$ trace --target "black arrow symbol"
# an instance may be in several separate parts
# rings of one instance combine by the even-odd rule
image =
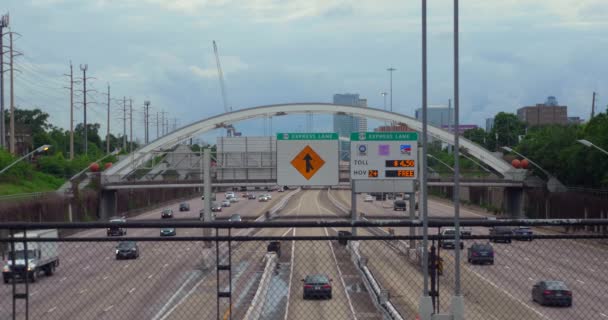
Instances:
[[[311,161],[312,161],[312,157],[307,153],[303,159],[304,160],[306,161],[306,171],[307,173],[314,169],[312,166]]]

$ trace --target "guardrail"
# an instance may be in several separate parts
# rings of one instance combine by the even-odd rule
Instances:
[[[245,315],[243,319],[246,320],[254,320],[259,319],[262,315],[262,311],[265,303],[265,299],[268,292],[270,280],[271,280],[272,273],[276,268],[278,256],[274,253],[267,253],[265,256],[266,264],[257,290],[252,301],[250,306]]]

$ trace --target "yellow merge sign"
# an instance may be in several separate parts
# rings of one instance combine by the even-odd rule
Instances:
[[[325,161],[308,145],[291,161],[291,165],[303,176],[308,180],[313,177],[318,170],[325,164]]]

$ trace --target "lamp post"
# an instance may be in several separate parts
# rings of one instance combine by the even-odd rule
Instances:
[[[464,153],[460,153],[460,155],[469,160],[481,168],[485,171],[489,173],[491,173],[491,171],[484,166],[482,165],[471,157],[468,156]]]
[[[386,112],[386,98],[387,92],[381,92],[381,94],[383,97],[383,108]]]
[[[18,159],[13,162],[6,167],[1,170],[0,169],[0,174],[2,174],[3,173],[16,164],[29,156],[37,152],[46,151],[52,146],[48,145],[45,144],[37,148],[29,153]]]
[[[520,156],[525,159],[531,164],[535,166],[539,169],[549,178],[553,177],[553,176],[537,164],[528,158],[509,147],[505,146],[501,147],[501,148],[508,152],[514,153]]]
[[[605,150],[596,145],[589,141],[584,139],[581,139],[576,141],[588,147],[592,147],[595,148],[608,155],[608,151]]]

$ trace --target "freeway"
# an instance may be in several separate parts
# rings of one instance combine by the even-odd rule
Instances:
[[[466,304],[467,318],[476,319],[471,313],[476,309],[485,310],[490,319],[597,319],[608,318],[608,308],[600,302],[606,298],[605,289],[608,285],[608,279],[598,270],[603,270],[608,263],[608,251],[600,245],[569,240],[535,240],[531,242],[514,241],[510,244],[493,244],[496,260],[494,265],[471,265],[466,262],[466,249],[473,241],[467,239],[463,253],[462,288]],[[537,280],[564,280],[573,291],[574,305],[570,308],[559,308],[539,306],[531,300],[531,287]],[[367,216],[380,215],[406,218],[406,213],[393,211],[390,201],[363,202],[363,196],[358,196],[358,211],[365,212]],[[442,291],[442,305],[447,306],[453,289],[453,276],[454,258],[452,250],[442,250],[442,256],[445,260],[444,274],[441,278],[440,287],[448,290]],[[434,217],[453,217],[454,209],[450,202],[436,199],[429,199],[429,216]],[[486,218],[487,213],[470,209],[461,208],[461,216],[465,218]],[[350,193],[343,191],[335,192],[337,198],[346,206],[350,206]],[[475,227],[472,234],[488,234],[487,228]],[[395,233],[409,235],[409,228],[396,228]],[[534,230],[538,233],[549,233],[543,230]],[[417,306],[417,300],[411,298],[412,303]],[[386,277],[387,272],[383,272],[378,276]],[[388,279],[385,283],[391,283],[395,279]],[[431,229],[431,234],[438,231]]]
[[[90,243],[82,242],[60,242],[60,265],[52,277],[40,277],[37,283],[30,284],[30,305],[29,313],[31,318],[60,319],[152,319],[170,301],[205,276],[202,270],[200,256],[201,244],[192,242],[139,242],[141,257],[135,260],[115,260],[114,255],[115,242]],[[273,200],[266,202],[250,201],[243,199],[222,211],[218,217],[228,217],[233,213],[239,213],[244,216],[262,214],[278,201],[283,194],[274,192]],[[12,285],[1,285],[0,290],[0,319],[10,319]],[[190,206],[190,212],[179,212],[177,203],[169,206],[174,212],[175,219],[183,218],[190,219],[197,218],[203,202],[198,197],[187,201]],[[159,229],[133,229],[128,231],[127,237],[138,237],[159,236]],[[137,220],[160,219],[160,209],[153,209],[131,219]],[[77,233],[70,237],[106,237],[105,230],[99,229]],[[189,229],[177,229],[177,236],[193,236],[200,235],[200,231]],[[223,194],[217,194],[217,200],[221,201]],[[17,308],[23,312],[23,307]]]

